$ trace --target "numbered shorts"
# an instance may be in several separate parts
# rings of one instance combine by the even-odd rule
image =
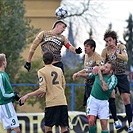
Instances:
[[[97,99],[90,95],[90,96],[87,101],[87,115],[89,115],[98,116],[100,120],[101,119],[109,119],[109,105],[108,100],[101,100]]]
[[[19,127],[18,119],[16,113],[14,109],[14,107],[12,103],[12,102],[2,105],[0,105],[0,119],[2,123],[3,127],[5,130],[9,129],[13,129],[17,127]]]

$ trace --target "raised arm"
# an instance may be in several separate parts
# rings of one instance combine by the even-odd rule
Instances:
[[[27,60],[26,61],[24,65],[25,68],[29,71],[31,67],[31,61],[35,51],[39,45],[42,41],[44,35],[44,31],[41,32],[37,35],[30,48],[30,49]]]
[[[93,67],[93,71],[92,69],[93,74],[98,74],[99,76],[102,88],[104,91],[108,90],[108,86],[106,82],[104,81],[101,71],[100,67],[97,66]]]

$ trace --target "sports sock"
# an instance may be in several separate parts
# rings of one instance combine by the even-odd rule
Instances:
[[[126,115],[128,120],[129,126],[132,121],[132,112],[131,105],[129,104],[127,105],[125,105]]]
[[[96,125],[92,126],[90,126],[89,129],[89,133],[97,133],[96,130]]]
[[[108,130],[102,130],[101,133],[109,133]]]
[[[70,133],[68,131],[64,131],[66,132],[62,132],[65,133]]]
[[[47,131],[49,132],[45,132],[48,133],[52,133],[52,131]]]
[[[116,110],[115,98],[110,98],[109,101],[109,108],[111,113],[114,120],[115,121],[117,121],[118,120]]]
[[[17,133],[15,131],[11,131],[11,133]]]

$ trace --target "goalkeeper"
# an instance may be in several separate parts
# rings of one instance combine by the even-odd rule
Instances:
[[[63,21],[65,20],[57,20],[54,24],[52,28],[52,30],[47,31],[43,31],[38,34],[32,44],[30,48],[29,54],[26,62],[24,66],[28,71],[30,70],[31,66],[31,60],[37,47],[40,45],[42,50],[42,53],[48,52],[49,51],[50,53],[51,51],[54,56],[54,61],[52,63],[53,65],[61,68],[64,73],[64,69],[63,64],[61,60],[61,50],[63,46],[64,46],[73,53],[75,54],[79,54],[82,53],[82,49],[80,47],[76,49],[76,48],[69,43],[68,39],[64,38],[66,37],[61,34],[65,31],[65,30],[67,26],[67,24]]]
[[[20,130],[17,116],[12,102],[20,100],[19,99],[19,98],[18,94],[14,92],[11,86],[8,75],[7,74],[5,71],[5,70],[7,63],[5,54],[1,53],[0,56],[0,121],[2,122],[3,126],[4,129],[7,130],[7,133],[20,133]]]

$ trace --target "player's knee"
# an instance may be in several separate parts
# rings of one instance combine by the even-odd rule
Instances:
[[[95,125],[96,123],[96,116],[92,116],[88,115],[88,124],[90,127]]]
[[[88,123],[89,126],[91,127],[95,125],[95,122],[92,120],[91,119]]]

